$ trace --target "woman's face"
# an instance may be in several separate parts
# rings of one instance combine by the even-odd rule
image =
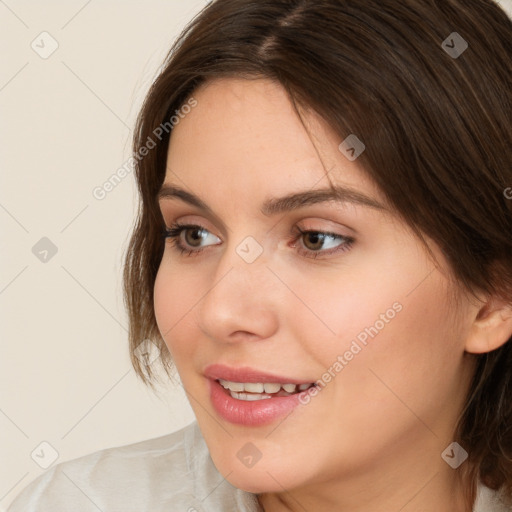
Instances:
[[[182,231],[176,240],[193,254],[182,253],[168,238],[155,285],[154,295],[157,324],[172,355],[216,467],[234,485],[250,492],[273,492],[349,482],[354,496],[369,477],[375,489],[403,473],[416,491],[437,472],[454,473],[440,455],[453,440],[453,430],[472,373],[463,352],[473,310],[463,300],[456,312],[449,297],[448,268],[440,250],[432,243],[440,268],[431,260],[422,244],[389,208],[383,196],[350,155],[338,148],[342,141],[314,113],[305,116],[312,138],[308,136],[281,86],[267,80],[222,79],[210,83],[193,94],[198,104],[172,131],[164,186],[178,187],[200,199],[209,209],[201,208],[167,190],[159,202],[168,228],[177,222],[198,227]],[[334,185],[343,188],[337,200],[286,201],[270,211],[280,197],[329,189],[326,168]],[[288,397],[264,394],[278,389],[270,384],[316,383],[319,389]],[[255,392],[263,385],[263,393],[240,396],[241,383],[253,383],[241,392]],[[233,395],[216,380],[220,378],[232,382]]]

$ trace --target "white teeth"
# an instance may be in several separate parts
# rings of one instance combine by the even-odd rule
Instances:
[[[288,393],[293,393],[305,390],[309,388],[311,384],[302,384],[298,385],[289,383],[285,384],[275,383],[245,383],[235,382],[219,379],[219,382],[223,387],[231,392],[232,396],[239,394],[246,395],[247,393],[255,395],[250,395],[250,398],[242,398],[240,399],[252,400],[261,399],[257,397],[269,398],[266,396],[261,393],[270,394],[278,393],[282,389]]]
[[[244,383],[244,385],[245,391],[253,393],[262,393],[264,390],[264,384],[262,383]]]
[[[265,383],[264,385],[264,389],[265,393],[276,393],[281,389],[281,385],[280,384],[270,383]]]
[[[220,384],[226,389],[237,392],[241,392],[244,391],[244,385],[243,383],[239,383],[223,380],[224,379],[219,379]]]
[[[255,394],[247,393],[243,393],[231,392],[231,396],[234,398],[241,400],[250,401],[254,401],[264,399],[268,399],[272,398],[271,396],[254,393]]]

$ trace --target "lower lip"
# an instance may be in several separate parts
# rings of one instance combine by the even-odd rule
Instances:
[[[248,426],[258,426],[272,423],[281,417],[291,412],[296,407],[301,404],[299,397],[307,392],[298,393],[285,397],[278,397],[253,401],[246,401],[233,398],[216,380],[208,379],[210,384],[210,396],[213,406],[216,411],[222,418],[231,423]]]

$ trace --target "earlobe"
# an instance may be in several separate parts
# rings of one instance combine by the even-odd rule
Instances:
[[[494,351],[509,341],[512,336],[512,303],[494,298],[491,298],[481,306],[471,326],[468,338],[466,339],[465,351],[469,353],[479,354]]]

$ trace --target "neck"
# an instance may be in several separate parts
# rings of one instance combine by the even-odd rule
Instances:
[[[469,483],[462,480],[461,476],[441,459],[439,450],[428,450],[430,457],[421,452],[408,464],[400,464],[405,461],[395,459],[393,465],[387,468],[377,468],[363,475],[352,476],[334,481],[326,481],[305,487],[274,493],[263,493],[258,496],[258,500],[264,512],[303,512],[308,509],[317,512],[383,512],[472,512],[475,499],[474,493],[467,493]]]
[[[373,493],[353,494],[348,500],[346,496],[335,500],[332,495],[325,495],[304,491],[292,491],[284,493],[259,495],[258,500],[264,512],[304,512],[304,510],[315,510],[315,512],[331,512],[335,510],[339,512],[398,512],[433,512],[472,512],[474,505],[466,503],[462,490],[444,489],[444,485],[439,485],[439,475],[434,475],[430,480],[423,484],[418,482],[415,487],[406,487],[391,489],[384,495]]]

